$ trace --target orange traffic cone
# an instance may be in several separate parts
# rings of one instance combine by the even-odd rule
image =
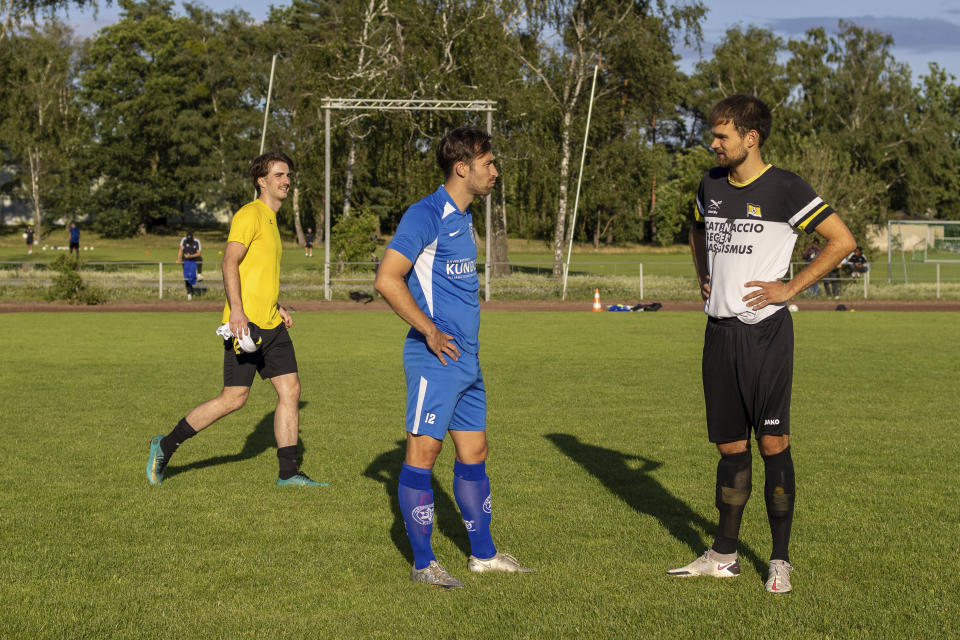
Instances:
[[[603,310],[600,301],[599,288],[595,289],[593,306],[592,309],[593,312],[602,312]]]

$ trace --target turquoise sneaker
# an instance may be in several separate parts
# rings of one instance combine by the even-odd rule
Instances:
[[[163,480],[164,471],[167,463],[167,460],[160,445],[163,435],[157,435],[151,439],[150,444],[148,461],[146,467],[146,476],[151,485],[159,485]]]
[[[304,473],[301,471],[295,475],[287,479],[278,478],[277,482],[277,486],[329,486],[329,483],[318,482],[311,479]]]

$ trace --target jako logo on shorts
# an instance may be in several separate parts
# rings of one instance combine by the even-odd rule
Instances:
[[[428,525],[433,523],[434,511],[434,505],[432,502],[431,504],[418,506],[413,509],[411,513],[414,520],[421,525]]]
[[[474,525],[475,521],[471,520],[464,520],[464,524],[467,531],[474,531]]]

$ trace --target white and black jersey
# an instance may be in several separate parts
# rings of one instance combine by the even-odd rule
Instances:
[[[190,255],[202,252],[202,246],[199,239],[195,237],[187,238],[189,237],[183,237],[179,243],[183,250],[183,255]]]
[[[742,298],[754,289],[744,286],[747,281],[775,281],[786,275],[799,230],[810,233],[825,219],[834,212],[831,206],[823,201],[805,181],[791,172],[768,165],[763,171],[747,183],[737,183],[730,179],[728,169],[718,167],[710,170],[702,177],[696,201],[695,223],[696,229],[705,229],[711,292],[704,311],[713,318],[736,318],[747,324],[756,324],[781,309],[784,304],[771,304],[758,311],[751,310]]]

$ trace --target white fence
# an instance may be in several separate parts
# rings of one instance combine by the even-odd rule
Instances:
[[[109,288],[154,290],[158,299],[177,296],[178,291],[185,291],[180,264],[173,262],[133,262],[84,262],[81,274],[88,284]],[[601,283],[604,277],[627,278],[639,289],[641,300],[648,293],[659,295],[656,291],[644,291],[648,284],[655,286],[665,278],[678,283],[686,279],[695,290],[693,269],[690,262],[625,261],[578,261],[571,264],[570,276],[587,275]],[[0,261],[0,286],[21,286],[48,287],[56,274],[45,262]],[[339,272],[337,264],[332,265],[331,284],[372,287],[377,262],[345,263]],[[941,284],[960,283],[960,265],[947,265],[942,271],[940,264],[929,264],[927,271],[909,277],[909,283],[935,283],[936,298],[941,298]],[[281,275],[281,288],[323,292],[323,272],[289,268]],[[886,276],[870,271],[856,278],[844,270],[837,280],[849,298],[855,288],[857,297],[870,298],[872,276],[879,283],[887,280]],[[212,296],[222,297],[223,286],[219,262],[203,263],[203,276],[196,286]],[[550,277],[553,267],[552,262],[509,262],[513,277],[518,275]],[[792,263],[787,277],[792,278],[806,263]],[[491,276],[492,295],[496,298],[498,277]],[[884,270],[886,264],[874,265]],[[481,261],[478,271],[486,267]]]

